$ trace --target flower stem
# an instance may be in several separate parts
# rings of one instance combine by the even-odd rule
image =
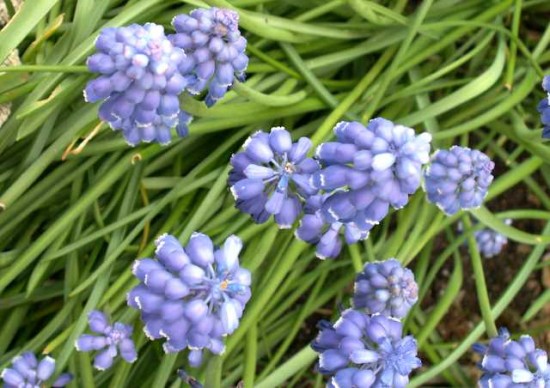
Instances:
[[[487,334],[491,337],[497,336],[498,332],[491,312],[491,306],[487,290],[482,262],[474,235],[469,233],[472,227],[471,221],[468,214],[466,214],[462,217],[462,221],[465,227],[465,231],[468,235],[468,243],[475,281],[478,299],[481,312],[486,328]]]
[[[64,66],[56,65],[21,65],[17,66],[0,66],[0,73],[5,72],[36,72],[75,73],[91,73],[86,66],[81,66],[75,65],[71,66],[63,65]]]

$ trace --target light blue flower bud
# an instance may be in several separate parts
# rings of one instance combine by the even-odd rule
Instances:
[[[481,206],[493,178],[491,174],[495,164],[482,152],[464,147],[454,146],[447,150],[438,150],[432,157],[431,163],[424,173],[425,181],[425,189],[429,201],[434,203],[449,216],[461,210],[465,210],[477,208]]]
[[[364,309],[369,314],[379,313],[390,317],[403,318],[418,299],[418,287],[414,279],[414,274],[408,268],[403,268],[400,262],[395,259],[390,259],[385,261],[365,264],[363,271],[356,277],[353,301],[355,309]]]

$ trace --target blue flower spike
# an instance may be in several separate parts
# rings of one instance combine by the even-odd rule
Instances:
[[[482,152],[465,147],[454,146],[447,150],[439,150],[434,153],[430,164],[425,171],[425,189],[429,201],[436,204],[447,215],[454,215],[460,210],[468,210],[477,208],[481,206],[488,192],[488,188],[493,180],[492,170],[495,164]]]
[[[205,101],[207,106],[211,106],[224,96],[235,80],[244,81],[245,73],[249,59],[245,52],[247,42],[238,29],[239,14],[232,10],[213,7],[209,9],[195,9],[188,15],[183,14],[174,17],[172,24],[177,33],[168,36],[174,46],[184,49],[186,56],[178,66],[180,73],[186,80],[186,90],[192,94],[199,94],[207,89]]]
[[[413,129],[396,124],[383,118],[377,118],[370,121],[367,127],[357,122],[339,122],[334,129],[337,141],[322,144],[317,148],[316,155],[324,167],[314,175],[314,182],[317,187],[326,191],[345,189],[355,193],[350,199],[356,210],[364,213],[364,220],[377,223],[387,214],[390,206],[400,210],[408,201],[408,197],[419,188],[422,177],[422,166],[429,161],[431,136],[428,132],[416,135]],[[345,218],[348,207],[341,210],[331,206],[327,211],[334,214],[335,218]]]
[[[372,316],[358,310],[348,309],[343,312],[337,322],[333,324],[327,321],[319,322],[320,333],[312,344],[312,348],[320,355],[317,367],[320,373],[330,377],[327,387],[331,388],[344,387],[387,387],[404,388],[408,383],[410,373],[421,366],[421,362],[417,355],[417,347],[416,342],[412,336],[403,337],[402,324],[399,320],[378,314]]]
[[[427,133],[416,135],[413,129],[402,126],[382,118],[377,118],[370,121],[367,127],[358,122],[340,122],[333,128],[337,140],[321,144],[316,151],[316,156],[322,167],[312,174],[311,183],[321,192],[306,203],[304,216],[296,233],[297,237],[316,246],[316,255],[320,258],[334,258],[340,253],[342,245],[342,234],[346,243],[351,244],[367,238],[370,230],[384,219],[391,207],[398,209],[404,207],[410,197],[419,187],[422,179],[422,166],[429,161],[431,135]]]
[[[484,388],[506,388],[510,387],[543,388],[550,386],[550,366],[547,353],[541,349],[536,348],[533,338],[528,335],[523,335],[517,340],[512,340],[507,329],[501,328],[498,336],[491,339],[487,345],[475,344],[472,349],[483,357],[478,365],[483,373],[479,381],[479,387]]]
[[[171,128],[177,125],[180,115],[179,96],[187,85],[187,80],[178,72],[178,67],[185,57],[184,51],[180,48],[173,46],[166,36],[162,26],[151,23],[143,25],[133,24],[126,27],[112,27],[103,29],[95,42],[97,53],[88,58],[87,65],[90,71],[100,74],[98,78],[91,80],[85,88],[84,95],[87,102],[102,101],[99,111],[99,117],[117,131],[121,131],[129,145],[134,146],[141,142],[157,142],[165,145],[171,141]]]
[[[489,228],[485,228],[475,232],[475,238],[477,246],[479,250],[485,258],[491,258],[498,255],[502,250],[508,241],[506,237],[496,231]],[[511,225],[512,221],[511,219],[506,219],[505,222],[506,225]]]
[[[188,357],[191,366],[201,365],[203,348],[215,354],[222,354],[225,349],[223,337],[234,332],[238,326],[246,304],[250,298],[251,275],[249,271],[240,267],[238,257],[243,244],[237,236],[228,237],[223,246],[216,249],[208,236],[201,233],[193,233],[187,245],[183,247],[175,237],[167,234],[160,236],[156,242],[155,258],[138,259],[134,264],[133,272],[140,282],[127,296],[128,305],[140,311],[142,320],[145,324],[144,331],[148,338],[153,339],[166,338],[163,349],[168,353],[178,352],[187,348],[191,350]]]

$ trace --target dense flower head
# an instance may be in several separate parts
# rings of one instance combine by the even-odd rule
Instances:
[[[91,351],[101,351],[94,357],[94,367],[100,370],[104,370],[110,368],[119,351],[122,358],[129,363],[133,363],[137,358],[137,354],[134,343],[132,339],[133,327],[116,321],[115,325],[110,325],[109,321],[104,313],[97,310],[92,310],[88,315],[88,320],[91,331],[100,335],[83,334],[75,341],[75,346],[78,351],[90,352]]]
[[[316,256],[321,259],[334,258],[338,256],[342,247],[342,236],[347,244],[352,244],[367,238],[371,229],[376,224],[367,220],[363,211],[358,211],[351,205],[351,210],[346,218],[334,219],[326,210],[330,206],[322,206],[327,203],[338,202],[343,206],[349,205],[351,201],[348,199],[356,193],[342,190],[337,191],[332,194],[317,194],[312,196],[307,199],[304,207],[305,214],[300,220],[300,224],[295,233],[296,237],[311,244],[316,244]]]
[[[45,356],[42,360],[38,361],[34,353],[30,352],[25,352],[20,355],[13,358],[11,367],[4,369],[0,376],[4,382],[4,388],[42,388],[45,383],[52,377],[55,371],[55,360],[49,356]],[[63,387],[69,383],[73,378],[71,374],[66,373],[60,375],[58,379],[51,384],[52,387]]]
[[[90,71],[100,73],[99,77],[90,81],[84,91],[86,101],[90,102],[103,101],[99,110],[99,116],[115,130],[121,130],[127,142],[132,146],[140,142],[149,142],[154,141],[165,144],[171,141],[170,129],[178,124],[178,115],[180,111],[178,95],[186,88],[187,80],[178,72],[178,67],[186,56],[181,48],[175,47],[165,35],[163,27],[152,23],[143,25],[133,24],[129,26],[104,28],[95,42],[97,52],[88,58],[87,65]]]
[[[402,266],[400,262],[393,258],[382,262],[366,263],[363,270],[356,278],[353,302],[355,309],[363,309],[369,314],[379,313],[386,316],[398,318],[403,318],[418,299],[418,287],[412,271]]]
[[[432,157],[431,163],[425,171],[425,189],[429,201],[434,203],[448,215],[456,214],[460,209],[466,210],[477,208],[481,206],[493,179],[492,171],[495,164],[482,152],[465,147],[454,146],[447,150],[437,150]]]
[[[325,320],[319,323],[320,333],[312,343],[312,347],[319,355],[318,368],[319,372],[330,377],[327,387],[390,387],[401,388],[407,385],[411,371],[421,366],[421,362],[417,355],[417,347],[416,342],[412,336],[403,337],[402,324],[399,320],[378,314],[372,316],[360,311],[352,309],[344,310],[337,322],[333,324]]]
[[[484,257],[489,258],[493,257],[499,254],[507,243],[507,238],[503,235],[494,230],[489,228],[485,228],[475,232],[475,238],[477,246],[480,251]],[[507,219],[505,222],[507,225],[511,224],[511,220]]]
[[[302,211],[302,200],[313,194],[317,191],[310,183],[311,174],[319,168],[317,162],[306,156],[312,144],[310,139],[303,137],[293,144],[289,131],[282,127],[275,127],[268,133],[259,130],[245,141],[242,151],[233,155],[231,159],[232,170],[230,172],[228,181],[238,209],[252,216],[255,222],[263,223],[273,214],[276,222],[282,228],[290,228]]]
[[[482,228],[482,229],[475,231],[474,235],[477,248],[480,252],[485,258],[491,258],[499,254],[507,243],[508,242],[507,237],[492,229],[488,228]],[[459,221],[457,228],[459,232],[463,232],[463,224]],[[513,220],[507,219],[503,222],[507,225],[511,225]]]
[[[501,328],[498,336],[491,339],[488,345],[475,344],[473,349],[483,357],[478,366],[483,372],[478,385],[483,388],[506,388],[511,387],[544,388],[550,386],[550,366],[547,353],[541,349],[536,348],[535,342],[531,336],[523,335],[516,341],[511,339],[507,329]]]
[[[167,338],[163,346],[166,352],[177,352],[190,347],[189,361],[194,367],[201,363],[203,349],[207,349],[216,354],[221,354],[225,349],[223,337],[233,332],[238,326],[246,304],[250,297],[251,276],[249,271],[239,266],[239,253],[242,247],[242,241],[237,236],[229,236],[221,248],[215,249],[211,240],[206,234],[194,233],[184,248],[175,237],[167,234],[160,236],[156,242],[155,259],[148,258],[135,261],[133,274],[140,280],[140,284],[130,291],[127,298],[129,306],[139,310],[145,326],[143,331],[151,339]]]
[[[339,122],[334,129],[337,141],[324,143],[317,148],[316,155],[324,167],[312,177],[314,185],[320,189],[328,191],[346,188],[353,192],[353,196],[348,197],[355,210],[364,212],[365,221],[378,223],[386,216],[390,206],[401,209],[408,201],[408,197],[419,188],[422,176],[422,165],[429,161],[431,136],[428,132],[416,135],[413,129],[401,125],[397,125],[383,118],[377,118],[370,121],[367,127],[358,122]],[[326,203],[327,211],[337,219],[346,217],[350,206],[339,207]],[[333,203],[340,204],[340,200]]]
[[[172,22],[177,33],[169,36],[172,43],[185,51],[186,56],[178,66],[180,73],[186,78],[186,90],[192,94],[198,94],[207,89],[208,91],[205,101],[206,105],[210,106],[223,97],[236,78],[244,81],[244,72],[248,64],[248,57],[245,52],[247,42],[238,29],[238,14],[232,10],[213,7],[209,9],[195,9],[188,15],[183,14],[175,17]]]
[[[351,244],[367,238],[370,230],[386,216],[390,207],[401,208],[407,203],[409,195],[413,194],[420,185],[422,174],[422,165],[429,160],[429,154],[431,137],[427,132],[416,136],[413,129],[397,125],[381,117],[370,121],[367,127],[358,122],[339,122],[334,129],[336,141],[321,144],[316,151],[316,157],[323,168],[312,173],[311,182],[314,187],[320,190],[319,194],[308,199],[305,208],[306,215],[301,219],[296,235],[301,239],[317,246],[316,253],[319,258],[334,258],[340,253],[342,245],[341,233],[347,243]]]
[[[548,94],[545,98],[540,101],[538,106],[538,110],[541,116],[541,121],[543,125],[542,137],[547,139],[550,138],[550,76],[544,76],[542,83],[542,87],[544,91]]]

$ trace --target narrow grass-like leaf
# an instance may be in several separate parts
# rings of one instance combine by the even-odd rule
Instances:
[[[22,7],[4,28],[0,32],[0,42],[3,42],[0,46],[0,63],[4,62],[9,53],[20,44],[23,39],[28,35],[59,0],[42,0],[36,3],[32,2],[24,2]]]

